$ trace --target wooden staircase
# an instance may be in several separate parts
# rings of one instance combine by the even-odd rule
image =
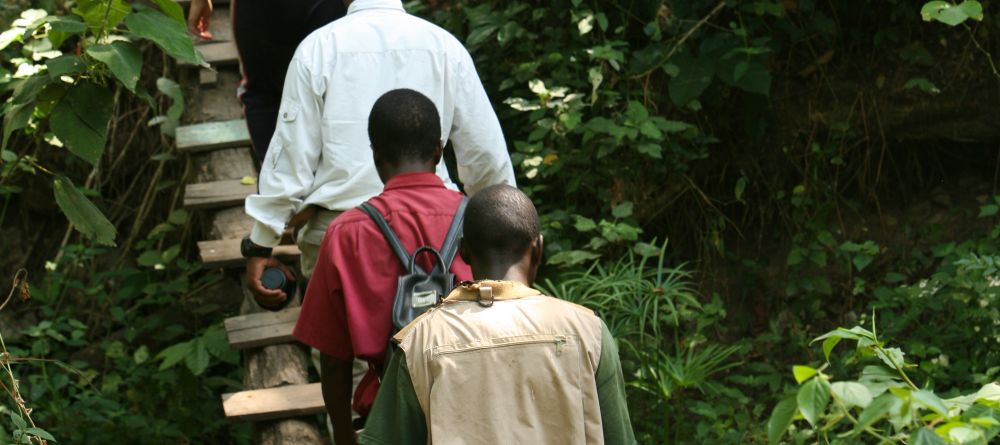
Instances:
[[[256,192],[256,183],[243,178],[257,178],[250,150],[249,135],[235,91],[239,79],[237,50],[232,38],[227,0],[216,0],[210,28],[216,40],[196,43],[197,48],[214,69],[182,66],[190,74],[185,85],[190,87],[186,120],[189,124],[176,128],[177,150],[190,155],[197,172],[185,189],[184,207],[199,211],[207,226],[208,238],[197,243],[204,268],[226,268],[233,278],[245,283],[244,261],[239,252],[240,239],[248,234],[253,222],[243,213],[243,202],[248,195]],[[254,442],[261,444],[324,444],[325,428],[317,428],[317,414],[325,411],[319,383],[308,381],[308,353],[291,335],[299,313],[299,306],[276,312],[265,311],[255,304],[245,288],[240,315],[226,320],[225,326],[231,347],[244,351],[244,391],[221,395],[221,401],[228,420],[255,422]],[[286,261],[295,261],[300,254],[296,245],[282,245],[274,249],[275,255]]]

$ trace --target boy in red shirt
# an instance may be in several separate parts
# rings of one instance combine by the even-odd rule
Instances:
[[[351,209],[336,218],[326,231],[293,335],[302,342],[320,351],[322,389],[325,403],[333,425],[337,445],[356,443],[351,425],[352,360],[356,358],[367,361],[375,367],[383,365],[389,337],[392,331],[391,316],[398,276],[404,273],[404,268],[373,221],[359,209]],[[432,101],[414,90],[399,89],[388,92],[376,101],[370,114],[368,128],[376,169],[385,186],[383,192],[368,201],[377,208],[398,236],[408,252],[425,245],[440,248],[463,195],[447,188],[434,172],[442,154],[440,118]],[[356,389],[354,405],[359,414],[365,415],[373,402],[378,383],[377,376],[371,368]],[[472,279],[471,270],[464,260],[456,256],[450,270],[459,281]],[[426,254],[417,260],[427,271],[433,266]]]

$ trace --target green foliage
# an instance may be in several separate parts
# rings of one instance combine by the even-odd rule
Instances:
[[[821,443],[868,443],[867,437],[881,444],[985,444],[1000,433],[1000,385],[989,383],[972,393],[944,399],[931,390],[918,388],[907,375],[908,364],[899,348],[887,348],[874,332],[857,326],[849,330],[841,327],[812,341],[824,341],[824,353],[828,339],[842,339],[857,342],[852,360],[869,361],[877,358],[877,363],[865,366],[857,380],[831,382],[834,378],[820,369],[796,366],[794,374],[800,386],[794,399],[787,399],[776,406],[768,423],[768,441],[775,445],[794,422],[796,410],[812,429],[791,431],[796,444],[808,437]]]
[[[654,255],[642,256],[630,252],[605,268],[600,262],[593,263],[587,270],[567,272],[557,282],[547,281],[550,294],[595,309],[618,341],[627,385],[636,390],[629,393],[629,402],[640,443],[669,442],[684,438],[706,435],[705,439],[713,437],[709,430],[710,421],[693,425],[685,422],[686,416],[678,416],[678,411],[692,412],[707,405],[691,403],[695,398],[739,398],[739,393],[716,381],[717,376],[738,365],[731,357],[741,350],[740,346],[706,343],[704,331],[724,315],[718,300],[703,305],[690,286],[690,275],[682,268],[670,268],[665,265],[665,242]]]
[[[133,4],[120,0],[87,0],[77,2],[72,15],[54,16],[41,9],[25,9],[9,29],[0,34],[0,50],[16,56],[0,60],[13,69],[13,73],[3,69],[0,79],[0,94],[13,92],[0,112],[4,115],[3,149],[8,151],[11,136],[18,132],[37,141],[44,140],[50,150],[64,146],[69,152],[96,167],[103,156],[116,103],[115,89],[119,85],[129,92],[150,101],[149,95],[139,81],[144,61],[138,46],[145,40],[154,43],[170,56],[182,61],[199,64],[204,62],[194,49],[178,5],[167,1],[156,2],[163,12],[138,3]],[[106,220],[87,197],[80,195],[87,208],[96,211],[83,214],[65,206],[66,199],[56,200],[77,229],[106,224]],[[111,245],[114,241],[114,231],[108,238],[106,230],[101,230],[97,243]],[[99,233],[94,230],[80,230],[85,236],[92,237]],[[56,166],[39,170],[55,175]],[[11,150],[14,154],[28,149],[22,148]],[[180,114],[171,109],[170,116]]]
[[[69,244],[59,262],[48,264],[49,273],[31,288],[30,296],[41,304],[40,320],[25,331],[24,337],[8,345],[12,359],[14,375],[20,376],[23,400],[33,409],[32,420],[46,431],[22,427],[16,414],[10,416],[13,429],[0,442],[22,443],[24,434],[45,438],[49,433],[63,443],[97,444],[114,443],[228,443],[249,441],[246,426],[227,424],[217,394],[241,389],[239,353],[229,347],[216,306],[201,303],[199,297],[221,277],[217,273],[201,273],[199,265],[182,259],[180,246],[170,242],[188,222],[187,211],[177,210],[137,245],[138,266],[107,267],[105,249]],[[11,412],[8,399],[0,402],[0,412]],[[11,381],[0,375],[0,381],[9,387]]]

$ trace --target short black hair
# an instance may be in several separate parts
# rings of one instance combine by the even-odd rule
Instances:
[[[481,258],[492,258],[498,261],[514,262],[521,258],[534,240],[539,236],[540,225],[537,211],[530,199],[522,192],[514,187],[502,184],[484,188],[471,198],[467,206],[464,218],[463,234],[465,247],[471,253]]]
[[[375,102],[369,116],[368,125],[368,134],[373,149],[388,162],[397,163],[403,160],[425,161],[432,160],[436,149],[441,141],[441,124],[438,111],[431,100],[419,92],[409,89],[395,89],[384,94]]]

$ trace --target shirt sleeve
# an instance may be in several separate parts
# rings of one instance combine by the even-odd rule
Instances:
[[[480,190],[488,186],[502,183],[515,186],[515,177],[500,124],[478,75],[471,57],[465,49],[461,48],[454,78],[457,82],[454,114],[450,136],[455,152],[459,179],[463,182],[466,193],[471,196]]]
[[[301,49],[292,60],[286,75],[276,128],[263,162],[258,182],[258,193],[247,197],[245,204],[246,213],[255,220],[250,237],[254,244],[271,247],[278,245],[286,224],[296,211],[300,210],[306,197],[310,193],[322,150],[321,128],[325,86],[313,74],[302,56]]]
[[[366,422],[364,430],[360,438],[360,443],[366,445],[427,445],[427,430],[425,418],[416,396],[403,352],[397,349],[390,360],[372,409]]]
[[[636,442],[630,421],[625,393],[625,387],[617,345],[602,319],[601,355],[596,374],[597,387],[604,435],[604,443],[610,445],[634,445]]]
[[[351,360],[353,356],[351,337],[347,321],[346,308],[340,274],[334,253],[334,244],[343,234],[338,230],[339,226],[332,226],[319,249],[315,270],[320,273],[314,273],[308,284],[301,309],[292,335],[303,343],[318,350],[327,355],[342,360]]]

